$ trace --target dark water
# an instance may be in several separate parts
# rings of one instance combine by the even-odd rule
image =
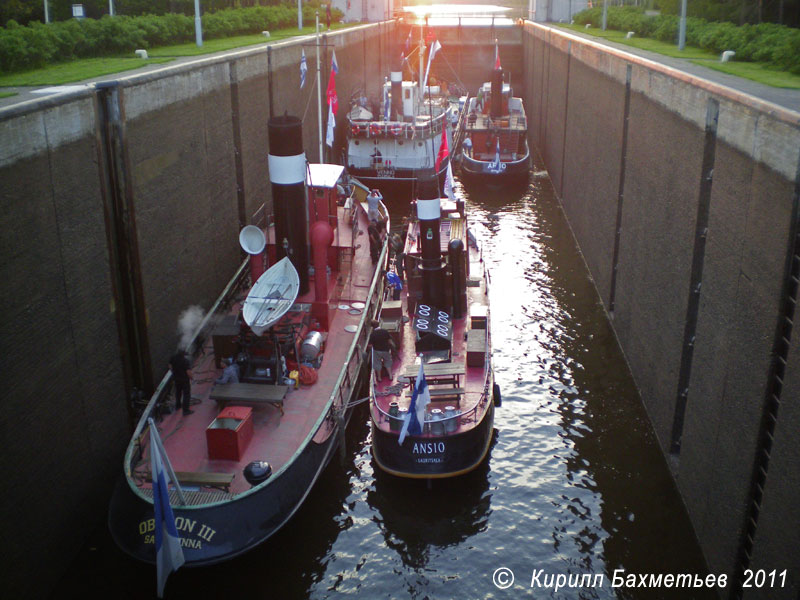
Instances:
[[[206,569],[183,569],[169,577],[167,598],[330,598],[345,594],[360,598],[714,598],[700,590],[611,588],[611,576],[616,568],[635,574],[705,573],[705,567],[685,513],[598,298],[546,177],[532,175],[529,187],[517,189],[466,190],[473,229],[483,246],[493,281],[490,288],[495,371],[503,394],[503,406],[496,411],[494,440],[489,461],[467,477],[432,483],[401,480],[378,473],[370,457],[367,412],[357,411],[348,431],[346,461],[331,463],[295,518],[267,543],[235,561]],[[85,596],[89,591],[107,598],[154,598],[155,570],[122,557],[105,532],[99,532],[63,581],[55,597]],[[534,570],[541,572],[537,581],[546,584],[546,576],[603,575],[602,585],[561,589],[530,587]],[[513,571],[516,581],[507,589],[498,589],[492,576],[501,566]],[[391,204],[395,224],[407,211],[401,199]]]

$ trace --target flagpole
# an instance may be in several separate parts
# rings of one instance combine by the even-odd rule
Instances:
[[[320,61],[320,55],[321,49],[319,31],[319,13],[317,10],[316,15],[316,46],[317,44],[316,61],[317,68],[316,75],[316,80],[318,100],[318,129],[319,151],[319,162],[324,163],[323,147],[322,128],[321,90]]]
[[[157,445],[161,455],[164,466],[174,486],[182,505],[186,505],[187,504],[181,487],[176,476],[157,429],[157,428],[151,416],[148,420],[149,425],[154,434],[153,438]],[[155,474],[151,474],[151,477],[155,478]]]

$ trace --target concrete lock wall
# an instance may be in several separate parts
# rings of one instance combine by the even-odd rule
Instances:
[[[613,325],[689,513],[711,571],[733,576],[743,568],[788,571],[785,589],[744,589],[744,598],[797,596],[800,561],[792,550],[800,543],[798,445],[795,432],[800,425],[797,335],[792,336],[790,319],[798,289],[789,276],[800,264],[794,260],[800,164],[800,115],[558,30],[528,23],[523,38],[527,103],[532,141],[537,145]]]
[[[303,38],[117,79],[114,83],[0,109],[0,187],[3,191],[0,273],[5,310],[0,345],[7,376],[0,431],[5,442],[2,465],[7,492],[2,503],[8,539],[2,558],[16,568],[4,581],[4,589],[16,597],[44,597],[50,592],[90,533],[105,522],[111,491],[122,470],[122,458],[132,426],[127,399],[133,385],[150,391],[166,372],[168,359],[179,343],[178,320],[183,311],[194,304],[207,311],[243,258],[238,243],[239,228],[272,210],[268,166],[267,118],[286,112],[304,118],[304,146],[310,162],[319,161],[315,77],[316,55],[313,38]],[[337,86],[340,103],[336,136],[342,138],[348,99],[358,86],[377,96],[380,82],[372,72],[375,56],[384,57],[396,43],[393,24],[382,23],[323,35],[321,78],[324,103],[332,49],[336,49],[339,71]],[[299,62],[304,47],[309,69],[305,87],[299,90]]]

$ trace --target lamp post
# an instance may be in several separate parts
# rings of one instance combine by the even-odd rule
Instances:
[[[681,0],[681,12],[679,24],[679,34],[678,47],[681,51],[685,49],[686,26],[687,0]]]
[[[297,0],[298,12],[298,30],[302,30],[303,26],[302,11],[302,0]]]
[[[603,0],[602,24],[602,30],[605,31],[607,26],[607,6],[608,0]]]
[[[202,31],[202,25],[201,21],[199,0],[194,0],[195,16],[195,24],[196,44],[199,48],[203,46]]]
[[[49,17],[49,13],[48,0],[44,0],[44,16],[45,24],[49,24],[50,20]]]

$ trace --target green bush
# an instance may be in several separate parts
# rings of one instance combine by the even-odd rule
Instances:
[[[0,72],[10,72],[42,67],[50,63],[79,58],[108,56],[132,53],[136,48],[151,48],[159,46],[184,43],[194,40],[194,17],[179,13],[158,16],[151,14],[136,16],[104,16],[99,19],[65,20],[46,25],[36,22],[24,27],[11,20],[0,31]],[[204,37],[209,39],[251,34],[295,26],[297,17],[296,7],[293,3],[235,9],[223,9],[201,15]],[[305,5],[304,13],[311,9],[311,16],[304,17],[304,25],[312,24],[314,5]],[[333,10],[334,19],[341,18],[341,11]],[[324,20],[324,5],[321,12]],[[225,4],[220,0],[215,4]]]
[[[764,62],[772,66],[795,73],[800,73],[800,30],[773,23],[764,23],[756,25],[747,24],[739,26],[727,21],[708,22],[702,18],[688,17],[686,21],[686,45],[704,49],[714,53],[721,53],[726,50],[734,50],[736,60]],[[631,6],[609,7],[607,13],[607,28],[622,31],[635,31],[638,36],[654,38],[664,42],[677,43],[680,17],[670,14],[656,16],[646,16],[643,9]],[[591,23],[593,27],[602,27],[602,8],[592,8],[576,14],[573,19],[579,24]]]

